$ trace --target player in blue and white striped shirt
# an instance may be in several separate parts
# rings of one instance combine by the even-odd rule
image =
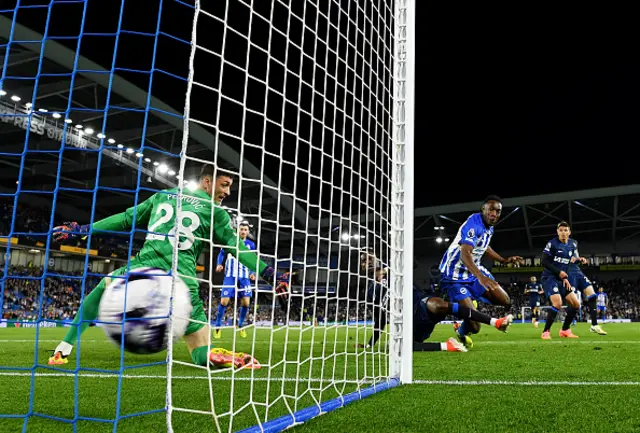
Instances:
[[[481,261],[485,254],[492,260],[502,263],[523,263],[522,257],[518,256],[504,258],[494,251],[489,245],[494,232],[494,228],[500,217],[502,210],[502,203],[499,197],[493,195],[486,198],[480,212],[471,215],[460,228],[454,240],[450,245],[440,263],[440,289],[448,294],[449,302],[455,302],[468,308],[474,308],[474,301],[480,300],[486,303],[509,307],[511,303],[509,296],[499,285],[488,270],[481,265]],[[471,348],[473,343],[468,334],[479,332],[480,324],[470,320],[464,320],[463,324],[456,328],[456,336],[467,348]]]
[[[251,271],[245,266],[241,264],[230,254],[221,249],[217,259],[217,263],[216,272],[223,272],[223,263],[226,257],[226,263],[224,267],[225,275],[221,292],[221,296],[216,319],[216,330],[214,334],[214,338],[221,338],[221,332],[222,320],[230,300],[235,295],[236,287],[238,290],[238,296],[241,300],[241,304],[238,321],[238,328],[240,328],[240,336],[246,339],[247,333],[242,329],[248,311],[252,294],[252,281],[255,281],[255,273]],[[247,238],[249,233],[249,226],[247,222],[240,222],[238,232],[239,236],[249,250],[257,250],[254,242]]]

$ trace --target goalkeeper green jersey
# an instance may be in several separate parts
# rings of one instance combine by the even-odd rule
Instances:
[[[128,231],[133,227],[137,230],[147,230],[146,238],[142,248],[135,258],[137,264],[161,269],[167,271],[171,269],[175,243],[178,242],[178,274],[195,278],[197,261],[206,243],[210,242],[212,225],[213,227],[213,241],[224,246],[224,248],[252,271],[261,274],[268,265],[260,260],[254,251],[250,251],[232,228],[229,214],[217,204],[213,205],[214,213],[211,219],[212,201],[208,194],[200,189],[192,192],[183,191],[181,197],[181,208],[179,217],[177,221],[177,197],[178,189],[176,188],[157,193],[138,205],[130,208],[124,212],[95,222],[92,226],[94,233],[104,230],[119,231]],[[187,278],[186,283],[190,283]]]

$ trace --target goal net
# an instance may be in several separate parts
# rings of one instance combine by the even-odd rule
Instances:
[[[54,428],[64,422],[73,432],[85,428],[119,431],[279,431],[412,379],[413,86],[415,2],[407,0],[251,1],[158,0],[145,3],[144,13],[130,0],[108,3],[92,0],[42,2],[13,2],[0,11],[0,47],[4,53],[0,88],[0,120],[16,139],[0,151],[6,173],[0,195],[7,216],[0,227],[0,246],[4,254],[0,296],[3,313],[0,327],[12,327],[0,343],[17,356],[0,360],[0,385],[21,394],[16,400],[0,395],[0,421],[11,431]],[[260,261],[292,276],[286,295],[258,270],[243,281],[242,268],[228,253],[240,246],[223,244],[212,212],[210,236],[196,239],[181,222],[188,217],[180,204],[167,220],[175,225],[173,275],[181,275],[176,255],[185,238],[206,244],[197,262],[196,280],[205,313],[206,347],[251,354],[261,368],[217,368],[195,365],[185,340],[170,341],[166,353],[135,356],[108,342],[98,321],[76,339],[66,365],[47,365],[48,353],[74,325],[70,322],[101,277],[128,263],[157,228],[135,225],[120,232],[93,234],[64,248],[51,239],[52,228],[67,220],[88,224],[136,206],[155,193],[178,187],[176,203],[195,190],[203,163],[233,175],[233,183],[214,191],[210,204],[224,207],[236,232],[246,229]],[[25,220],[43,219],[37,230],[25,226]]]

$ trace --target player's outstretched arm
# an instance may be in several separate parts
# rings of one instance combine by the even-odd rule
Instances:
[[[133,227],[134,215],[135,213],[135,226],[146,228],[152,211],[154,195],[136,206],[134,206],[121,213],[113,215],[104,219],[97,221],[92,224],[81,225],[76,222],[66,222],[59,226],[53,228],[53,240],[60,241],[73,237],[81,236],[85,237],[90,230],[94,232],[99,231],[129,231]]]
[[[225,260],[225,257],[227,253],[224,248],[221,248],[217,258],[216,265],[216,270],[217,272],[221,272],[223,268],[222,267]]]
[[[522,257],[518,256],[512,256],[504,258],[490,247],[488,247],[485,253],[491,260],[497,261],[503,264],[514,263],[523,264],[524,262]]]
[[[472,254],[473,246],[466,243],[461,243],[461,249],[460,256],[464,264],[471,274],[476,277],[482,286],[489,290],[495,290],[499,288],[499,284],[495,281],[488,277],[484,275],[476,265]]]

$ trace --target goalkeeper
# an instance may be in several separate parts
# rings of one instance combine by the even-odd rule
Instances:
[[[196,263],[206,242],[212,231],[214,241],[225,246],[225,250],[258,275],[269,284],[277,285],[276,289],[282,304],[288,296],[289,274],[279,273],[258,258],[255,252],[250,252],[231,227],[229,214],[219,206],[223,200],[230,195],[230,189],[233,183],[233,175],[218,169],[214,179],[214,166],[206,163],[200,172],[198,188],[189,194],[182,192],[180,220],[176,221],[178,188],[158,192],[143,202],[121,213],[96,222],[91,225],[80,225],[74,221],[54,228],[53,237],[55,241],[61,241],[73,236],[86,236],[88,232],[98,233],[102,231],[129,231],[135,228],[147,231],[146,240],[140,252],[125,266],[114,271],[100,282],[86,297],[69,330],[48,361],[49,366],[65,364],[78,337],[97,317],[101,297],[112,276],[124,276],[127,271],[143,267],[157,268],[169,272],[172,268],[174,245],[177,239],[178,260],[177,269],[190,291],[192,307],[191,319],[184,336],[193,363],[203,366],[209,364],[219,367],[258,368],[259,364],[248,354],[231,352],[221,348],[214,348],[208,352],[208,321],[198,291],[198,282],[196,278]]]

